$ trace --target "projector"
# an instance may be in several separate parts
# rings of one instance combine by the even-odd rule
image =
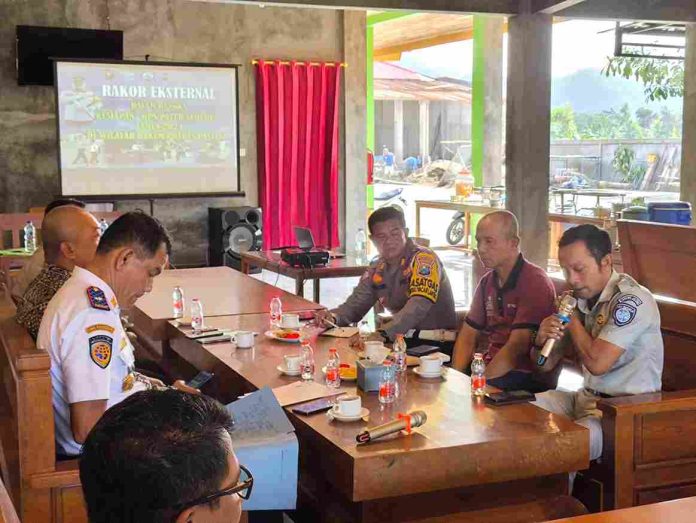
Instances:
[[[311,268],[326,265],[329,261],[330,257],[328,251],[315,248],[311,249],[291,248],[281,250],[281,259],[293,267]]]

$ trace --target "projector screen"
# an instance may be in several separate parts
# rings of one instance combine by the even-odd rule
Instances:
[[[56,61],[55,79],[58,117],[59,161],[62,195],[67,196],[96,197],[121,197],[216,194],[239,193],[238,99],[237,92],[237,70],[235,66],[153,63]]]

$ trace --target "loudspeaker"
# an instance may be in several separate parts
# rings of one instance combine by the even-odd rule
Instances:
[[[262,249],[262,216],[260,208],[244,206],[240,207],[209,208],[209,266],[220,266],[224,265],[241,270],[241,253],[249,251],[257,251]],[[251,272],[261,272],[257,269]]]

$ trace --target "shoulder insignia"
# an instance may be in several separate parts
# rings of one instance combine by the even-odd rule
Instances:
[[[614,309],[613,314],[613,318],[616,325],[620,327],[630,324],[634,319],[637,313],[637,308],[628,302],[618,303],[617,304]]]
[[[103,369],[109,366],[112,356],[113,337],[104,335],[97,335],[89,338],[90,357],[97,366]]]
[[[95,324],[85,328],[86,333],[90,334],[96,331],[103,331],[111,333],[115,333],[115,328],[110,325],[106,324]]]
[[[409,285],[409,297],[418,296],[424,297],[434,303],[437,301],[439,290],[441,274],[435,255],[427,252],[418,252],[414,258],[412,272]]]
[[[638,297],[632,294],[624,294],[626,295],[622,295],[618,298],[617,303],[621,304],[622,303],[629,303],[637,307],[641,305],[643,303],[641,299]]]
[[[111,310],[108,302],[106,298],[105,294],[102,290],[95,286],[91,286],[87,288],[87,294],[89,301],[90,305],[95,309],[108,311]]]

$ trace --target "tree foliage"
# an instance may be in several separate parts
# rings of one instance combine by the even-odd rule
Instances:
[[[647,101],[663,101],[673,97],[684,97],[684,62],[679,60],[672,60],[655,58],[609,57],[606,65],[602,71],[605,76],[617,76],[642,82]]]

